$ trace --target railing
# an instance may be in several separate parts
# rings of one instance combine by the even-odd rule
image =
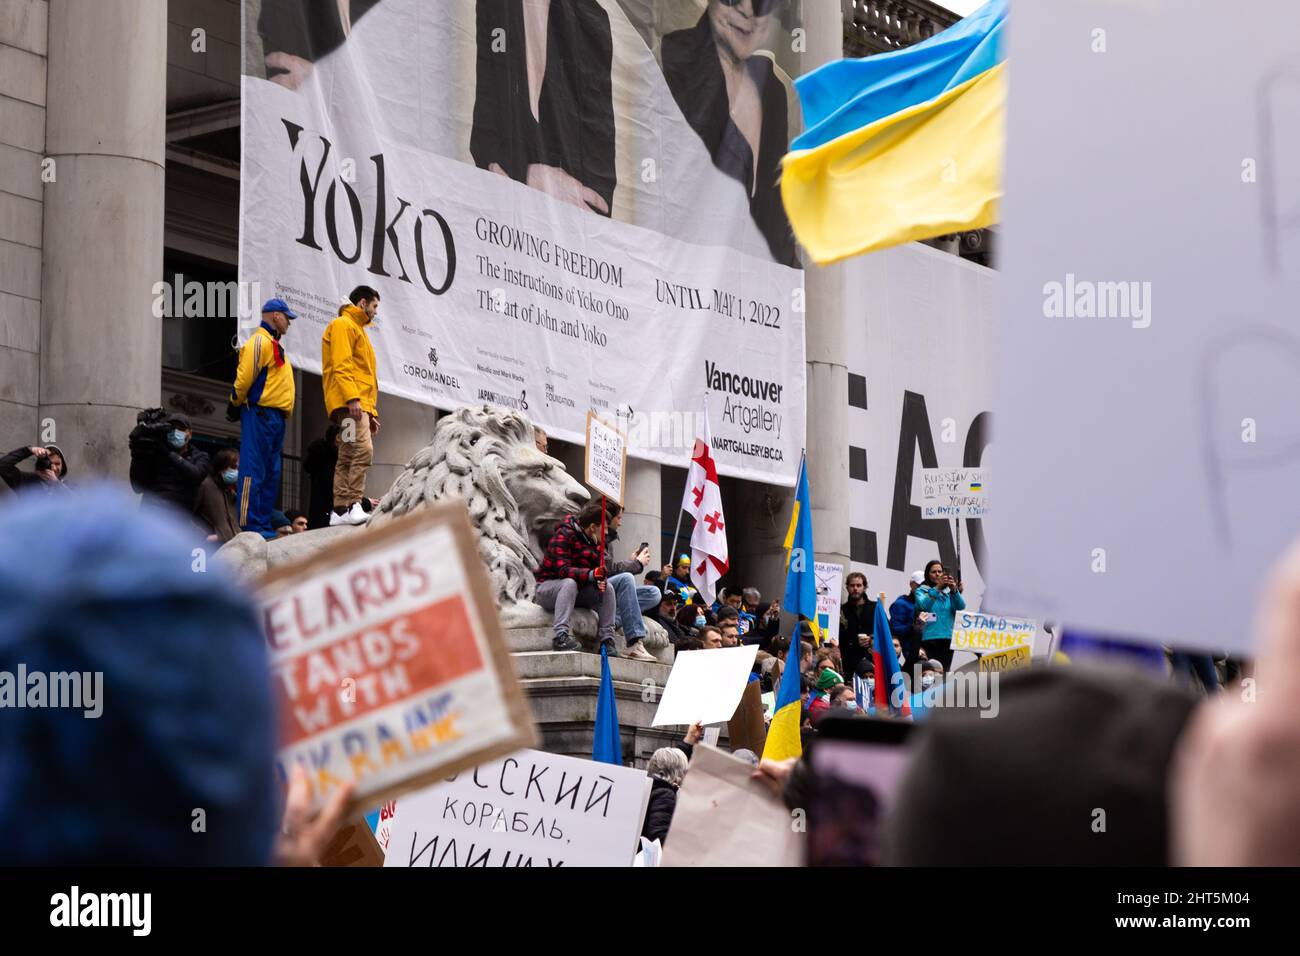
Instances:
[[[956,22],[959,17],[946,9],[926,0],[841,0],[844,28],[844,56],[859,57],[905,47],[926,39]]]

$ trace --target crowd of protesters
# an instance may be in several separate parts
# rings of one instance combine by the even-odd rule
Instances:
[[[57,712],[24,711],[0,746],[0,762],[17,768],[8,806],[36,806],[59,783],[89,772],[105,785],[79,802],[67,792],[77,842],[47,828],[35,840],[21,815],[0,813],[0,838],[18,862],[311,863],[319,857],[348,800],[345,788],[313,822],[306,819],[306,781],[294,776],[279,808],[264,770],[274,746],[261,636],[247,599],[220,570],[197,576],[184,570],[196,530],[215,548],[248,529],[269,538],[362,521],[375,502],[359,495],[378,418],[369,379],[375,373],[364,330],[378,306],[378,293],[361,286],[331,325],[338,339],[325,344],[332,425],[308,450],[304,466],[313,483],[307,512],[274,509],[287,385],[280,339],[294,316],[279,299],[267,303],[261,332],[246,345],[230,408],[241,421],[242,444],[208,452],[196,446],[189,418],[157,408],[141,412],[130,436],[130,485],[141,505],[117,490],[69,484],[70,462],[58,444],[23,446],[0,458],[0,479],[24,504],[0,513],[0,670],[19,659],[56,670],[93,657],[115,691],[134,689],[140,673],[163,682],[102,721],[68,723]],[[1224,752],[1228,741],[1268,736],[1300,761],[1300,734],[1260,726],[1256,712],[1196,709],[1196,696],[1212,695],[1248,676],[1229,658],[1168,650],[1165,660],[1174,681],[1102,683],[1082,668],[1040,668],[1007,683],[1002,722],[935,721],[915,750],[904,815],[893,832],[897,863],[1007,862],[1007,846],[934,841],[926,820],[943,812],[953,787],[961,786],[973,817],[1016,811],[1006,793],[1030,794],[1031,756],[1051,765],[1053,784],[1017,817],[1053,839],[1018,841],[1015,862],[1140,862],[1265,860],[1300,864],[1300,856],[1250,833],[1232,847],[1205,837],[1204,821],[1216,813],[1246,827],[1215,765],[1264,780],[1258,817],[1283,825],[1276,794],[1300,795],[1300,784],[1270,777],[1253,752]],[[649,662],[648,623],[659,626],[676,653],[754,645],[752,681],[758,684],[768,720],[787,668],[798,670],[802,731],[812,746],[823,722],[871,714],[876,696],[876,604],[864,573],[847,574],[836,643],[819,642],[807,621],[783,623],[781,601],[765,601],[758,588],[728,583],[708,602],[693,582],[689,554],[653,569],[649,547],[620,541],[621,507],[595,500],[553,530],[536,576],[535,602],[554,613],[554,650],[581,651],[571,623],[574,607],[596,611],[598,640],[609,655]],[[954,616],[966,607],[962,580],[939,560],[930,560],[887,605],[889,639],[905,696],[940,688],[952,673]],[[703,729],[696,724],[677,745],[655,751],[646,770],[653,782],[642,835],[666,842],[677,797]],[[1106,797],[1146,823],[1112,841],[1081,841],[1055,830],[1061,807],[1088,800],[1119,778],[1131,789]],[[229,825],[240,837],[195,848],[157,823],[164,808],[209,807],[209,824]],[[749,751],[736,751],[778,792],[797,786],[797,761],[774,767]],[[1145,746],[1093,755],[1082,735],[1139,733]],[[205,695],[209,709],[192,707],[194,686],[229,682],[230,667],[239,673],[238,695]],[[129,751],[139,771],[129,778],[76,755],[101,753],[108,762]],[[1300,670],[1300,651],[1275,634],[1273,655]],[[174,782],[143,797],[130,791],[132,781],[156,777]],[[49,541],[41,565],[23,561],[23,541]],[[1170,779],[1191,790],[1166,821]],[[66,735],[69,747],[46,746]],[[1300,583],[1300,557],[1291,574]]]

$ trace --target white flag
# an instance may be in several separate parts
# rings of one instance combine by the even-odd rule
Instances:
[[[704,418],[704,434],[695,440],[682,506],[696,520],[691,538],[691,578],[707,606],[715,601],[717,581],[728,571],[729,557],[722,506],[715,462],[712,453],[706,404]]]

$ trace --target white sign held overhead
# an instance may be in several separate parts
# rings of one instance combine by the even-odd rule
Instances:
[[[1222,5],[1205,0],[1106,4],[1102,31],[1095,0],[1017,3],[1008,59],[1015,64],[1016,92],[1009,102],[1006,189],[1000,265],[1004,282],[994,412],[998,452],[1016,465],[998,472],[999,507],[988,524],[989,604],[1123,640],[1250,655],[1250,627],[1224,626],[1259,597],[1270,567],[1300,532],[1300,514],[1278,505],[1279,491],[1300,485],[1300,334],[1294,316],[1300,293],[1300,189],[1294,172],[1300,148],[1295,38],[1300,32],[1300,6],[1290,0],[1258,0],[1228,46],[1221,43]],[[1213,70],[1183,68],[1188,50],[1215,50]],[[1213,223],[1214,243],[1170,240],[1202,234]]]
[[[689,725],[696,722],[705,724],[720,723],[730,720],[739,704],[757,655],[757,644],[735,647],[683,652],[676,656],[651,726]]]
[[[818,621],[824,640],[832,644],[838,644],[839,636],[840,600],[844,585],[844,565],[821,562],[816,562],[814,566],[817,594],[817,613]]]
[[[944,518],[984,518],[988,512],[987,484],[985,469],[958,467],[920,468],[922,512],[923,519]]]
[[[980,654],[998,652],[1020,647],[1032,649],[1038,629],[1037,621],[962,610],[956,612],[952,634],[952,650],[968,650]]]
[[[584,469],[584,479],[588,486],[615,503],[622,504],[626,469],[627,447],[626,436],[622,431],[589,411],[587,415]]]

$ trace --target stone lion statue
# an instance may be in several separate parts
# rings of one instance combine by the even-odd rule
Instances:
[[[490,575],[500,608],[531,601],[535,588],[534,571],[539,567],[546,540],[560,519],[577,512],[590,496],[584,487],[569,474],[562,463],[536,449],[532,423],[516,412],[486,405],[475,408],[463,408],[438,420],[432,442],[414,456],[377,507],[368,524],[377,526],[420,507],[423,503],[458,496],[466,501],[472,524],[478,536],[478,551]]]

